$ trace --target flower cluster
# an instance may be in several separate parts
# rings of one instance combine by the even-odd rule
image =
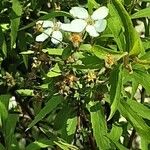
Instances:
[[[103,6],[94,11],[92,15],[89,15],[87,10],[81,7],[74,7],[70,10],[70,14],[74,17],[74,20],[73,20],[69,23],[53,22],[48,20],[44,21],[38,21],[36,24],[36,25],[41,27],[39,31],[42,32],[41,34],[36,37],[36,41],[38,42],[42,42],[46,40],[49,37],[51,37],[51,42],[55,44],[59,44],[63,39],[62,31],[65,31],[75,33],[82,33],[86,31],[90,36],[95,37],[99,36],[99,33],[103,32],[105,30],[107,23],[106,19],[105,18],[108,14],[109,11],[107,7]]]

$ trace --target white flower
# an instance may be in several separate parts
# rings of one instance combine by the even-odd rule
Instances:
[[[62,40],[63,38],[62,34],[59,30],[61,29],[61,23],[59,22],[54,23],[51,21],[45,20],[47,21],[39,21],[35,24],[38,24],[36,25],[41,24],[41,28],[43,29],[42,33],[36,37],[36,41],[38,42],[42,42],[46,40],[47,38],[51,36],[51,42],[55,44],[59,44]]]
[[[8,105],[9,110],[18,106],[17,105],[16,99],[13,95],[9,100],[9,107]]]
[[[99,36],[99,33],[105,30],[107,23],[107,22],[104,18],[108,15],[108,11],[109,11],[107,7],[103,6],[94,11],[92,15],[90,16],[87,11],[87,10],[81,7],[73,7],[70,11],[71,14],[78,19],[73,20],[70,24],[62,24],[62,26],[61,26],[63,30],[73,32],[81,32],[85,29],[89,34],[90,36],[95,37]]]

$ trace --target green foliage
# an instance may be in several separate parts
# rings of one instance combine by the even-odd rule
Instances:
[[[37,0],[11,0],[4,0],[0,2],[0,150],[61,150],[59,149],[68,150],[114,150],[139,149],[146,150],[150,149],[150,70],[150,0],[142,0],[138,1],[134,0],[87,0],[83,1],[73,0],[49,0],[45,1]],[[76,7],[75,15],[72,7]],[[78,23],[72,24],[77,21]]]

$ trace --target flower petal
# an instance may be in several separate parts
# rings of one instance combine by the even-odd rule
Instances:
[[[104,7],[101,7],[94,11],[91,17],[92,17],[93,21],[94,20],[104,19],[108,14],[109,10],[107,7],[103,6]]]
[[[40,20],[35,23],[37,24],[42,24],[43,29],[44,28],[53,27],[54,25],[52,21],[46,20],[44,21]]]
[[[103,32],[105,30],[107,23],[108,22],[104,19],[103,19],[96,21],[94,25],[95,28],[97,32]]]
[[[61,32],[59,31],[54,31],[52,34],[52,38],[51,39],[52,43],[57,44],[58,44],[62,41],[63,37]]]
[[[70,12],[73,16],[78,18],[81,19],[87,19],[88,17],[88,13],[86,9],[81,7],[72,7],[70,11]]]
[[[43,30],[45,31],[41,34],[37,36],[35,40],[38,42],[43,42],[49,37],[52,32],[52,28],[47,28],[49,29]]]
[[[87,22],[81,19],[77,19],[73,20],[70,24],[62,24],[61,27],[62,30],[72,32],[82,32],[85,28],[87,24]]]
[[[99,36],[99,33],[98,33],[93,25],[88,25],[86,28],[86,30],[89,34],[90,36],[95,37]]]
[[[52,21],[46,20],[44,21],[43,22],[43,28],[53,27],[54,25]]]

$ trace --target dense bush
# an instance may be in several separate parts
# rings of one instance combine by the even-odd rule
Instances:
[[[146,150],[150,149],[150,100],[149,98],[150,90],[150,9],[149,4],[150,0],[85,0],[81,1],[75,0],[16,0],[2,0],[0,3],[0,66],[1,70],[0,75],[0,150],[29,150],[52,149],[75,150],[79,149],[90,150],[114,150],[139,149]]]

